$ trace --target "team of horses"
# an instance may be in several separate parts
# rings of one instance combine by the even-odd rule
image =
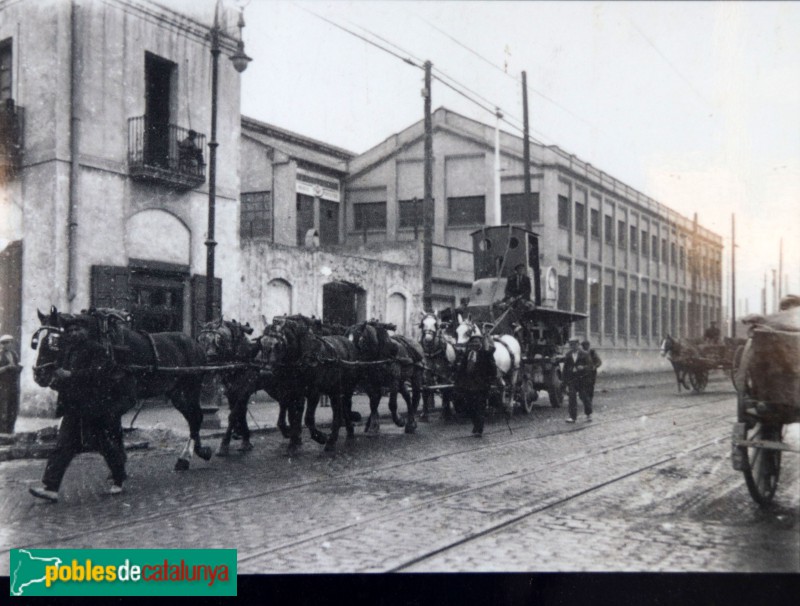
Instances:
[[[375,320],[361,322],[349,327],[323,324],[319,319],[296,315],[275,317],[256,337],[250,325],[222,318],[201,325],[196,340],[181,332],[145,333],[131,328],[128,314],[111,310],[91,310],[87,313],[96,318],[95,334],[115,361],[114,385],[121,412],[131,409],[138,400],[164,395],[181,412],[189,426],[190,436],[175,466],[179,470],[188,469],[192,453],[208,461],[213,451],[201,443],[200,431],[203,415],[201,400],[203,384],[212,372],[217,375],[229,405],[228,424],[217,451],[217,456],[228,456],[234,435],[241,439],[240,451],[252,450],[247,419],[248,404],[253,395],[262,390],[279,403],[278,427],[292,452],[301,446],[303,423],[314,441],[324,445],[325,451],[334,452],[343,425],[348,438],[354,436],[353,394],[359,390],[368,396],[370,409],[364,431],[371,436],[379,434],[379,403],[387,393],[392,422],[409,434],[416,432],[419,404],[423,401],[422,420],[432,411],[434,391],[441,392],[446,414],[450,413],[454,366],[465,342],[480,329],[467,317],[455,328],[439,320],[435,314],[423,314],[419,324],[421,336],[419,342],[394,332],[396,326]],[[73,317],[52,307],[49,314],[38,313],[41,323],[30,343],[38,352],[33,377],[38,385],[50,388],[54,370],[59,367],[65,349],[61,343],[64,324]],[[501,337],[503,347],[496,350],[497,363],[504,376],[519,366],[519,345],[513,337]],[[317,406],[324,395],[330,400],[333,420],[328,434],[318,429],[315,420]],[[407,404],[404,417],[398,412],[398,393]]]

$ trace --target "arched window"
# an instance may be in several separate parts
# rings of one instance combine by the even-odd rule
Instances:
[[[387,322],[391,323],[396,325],[398,334],[406,335],[406,312],[407,308],[406,297],[399,293],[395,292],[388,297],[387,306],[387,314],[386,318]]]
[[[265,314],[268,322],[272,323],[274,316],[290,315],[292,312],[292,286],[286,281],[282,279],[273,279],[267,285],[265,299]]]

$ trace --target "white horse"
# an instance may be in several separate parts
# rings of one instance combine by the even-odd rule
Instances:
[[[445,334],[437,316],[432,313],[423,313],[419,326],[421,331],[420,342],[426,358],[425,387],[452,384],[457,356],[455,345],[451,337]],[[452,399],[451,389],[440,388],[444,417],[451,416],[450,403]],[[422,419],[426,418],[428,413],[433,407],[433,391],[427,389],[423,398],[423,408]]]
[[[494,358],[498,373],[498,379],[503,389],[503,404],[507,409],[511,407],[513,400],[513,392],[517,385],[517,380],[522,358],[520,342],[512,335],[491,335],[495,345],[494,352]],[[456,344],[461,347],[466,345],[470,338],[474,336],[483,336],[479,327],[472,321],[471,317],[464,318],[459,315],[459,324],[456,330],[457,338]]]

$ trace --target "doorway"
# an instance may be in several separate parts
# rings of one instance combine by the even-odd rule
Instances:
[[[328,323],[336,323],[348,327],[366,320],[366,291],[358,286],[348,282],[332,282],[323,285],[323,322]]]

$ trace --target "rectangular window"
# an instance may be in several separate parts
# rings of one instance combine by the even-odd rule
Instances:
[[[612,216],[608,215],[604,215],[604,240],[606,244],[613,244],[614,240],[613,221]]]
[[[636,226],[630,225],[630,249],[634,252],[638,251],[638,231]]]
[[[581,313],[586,313],[587,309],[586,308],[587,301],[586,296],[586,280],[576,279],[574,283],[575,293],[575,302],[574,311]],[[581,320],[575,323],[575,334],[581,334],[585,335],[587,332],[586,320]]]
[[[558,223],[559,227],[569,229],[570,227],[570,205],[567,197],[558,195]]]
[[[583,203],[575,202],[575,231],[582,234],[585,233],[586,227],[586,222],[585,207]]]
[[[657,262],[659,261],[658,248],[658,239],[656,235],[651,235],[651,247],[652,259]]]
[[[604,289],[603,313],[604,315],[604,331],[606,335],[613,336],[614,332],[614,294],[613,287],[605,284]]]
[[[648,337],[649,321],[649,303],[647,294],[642,294],[640,298],[641,300],[641,316],[640,320],[641,334],[642,337]]]
[[[558,291],[557,308],[563,310],[570,311],[571,307],[570,303],[571,299],[570,286],[570,280],[569,276],[558,276]]]
[[[675,337],[679,336],[678,335],[677,328],[677,301],[673,299],[670,302],[670,334]]]
[[[654,294],[651,297],[651,336],[657,337],[659,336],[658,317],[658,296]]]
[[[601,289],[599,283],[590,283],[589,292],[589,310],[590,332],[600,334],[600,327]]]
[[[636,337],[638,333],[638,298],[636,292],[631,292],[629,295],[629,309],[630,331],[629,333],[632,337]]]
[[[0,101],[5,105],[5,101],[12,98],[12,72],[13,60],[11,39],[0,42]]]
[[[642,230],[641,235],[641,254],[645,257],[649,256],[649,238],[648,233],[644,230]]]
[[[679,266],[681,270],[685,269],[685,259],[686,255],[684,246],[680,246],[680,256],[679,261],[680,265]]]
[[[626,300],[626,292],[624,288],[617,288],[617,328],[619,336],[625,336],[627,333],[626,329],[627,325],[626,318],[627,305]]]
[[[412,200],[401,200],[398,202],[399,216],[399,228],[410,228],[423,226],[423,211],[424,199],[414,199]]]
[[[448,226],[466,226],[481,225],[485,224],[485,196],[451,197],[447,198],[448,206]]]
[[[170,149],[172,143],[170,136],[171,111],[174,109],[171,97],[177,77],[177,65],[168,60],[145,51],[145,135],[144,148],[145,162],[150,165],[160,166],[165,168],[169,167],[171,158]]]
[[[599,238],[600,236],[600,215],[599,210],[595,209],[590,209],[590,232],[592,237]]]
[[[527,210],[525,204],[525,193],[520,194],[503,194],[501,197],[501,223],[506,224],[516,224],[525,225],[527,222]],[[540,219],[539,214],[539,192],[531,192],[531,223],[538,223]]]
[[[382,229],[386,229],[386,202],[371,202],[367,203],[358,203],[353,205],[354,219],[354,227],[356,231],[365,231]]]
[[[676,245],[674,242],[670,244],[670,261],[672,266],[675,267],[677,266],[677,258]]]
[[[260,192],[247,192],[241,194],[240,215],[240,237],[245,239],[250,238],[263,238],[272,239],[272,205],[271,192],[267,191]]]
[[[670,330],[669,325],[669,310],[668,301],[666,297],[661,297],[661,324],[662,332],[666,333]]]
[[[667,240],[662,238],[661,243],[661,261],[665,264],[669,262]]]
[[[619,219],[618,224],[618,230],[617,234],[618,238],[618,248],[626,248],[626,231],[625,222]]]

